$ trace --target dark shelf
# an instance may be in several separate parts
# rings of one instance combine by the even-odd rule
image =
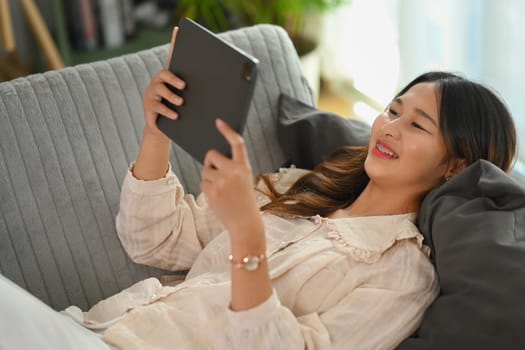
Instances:
[[[107,59],[113,57],[119,56],[124,54],[131,53],[156,46],[170,43],[172,28],[161,29],[143,28],[138,28],[137,31],[136,36],[127,40],[123,45],[112,48],[102,48],[92,51],[81,51],[71,50],[66,65],[73,65]]]

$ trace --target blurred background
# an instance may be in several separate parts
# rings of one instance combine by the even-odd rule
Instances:
[[[521,160],[514,166],[514,174],[525,177],[525,120],[519,104],[525,89],[525,39],[524,32],[525,1],[515,0],[204,0],[0,0],[0,81],[12,79],[23,75],[107,58],[168,43],[172,27],[184,16],[192,17],[215,33],[257,23],[273,23],[283,26],[292,38],[301,57],[302,67],[318,100],[319,108],[332,111],[344,117],[355,117],[370,122],[389,102],[398,89],[421,72],[434,69],[453,71],[493,88],[505,100],[515,119],[520,137]]]

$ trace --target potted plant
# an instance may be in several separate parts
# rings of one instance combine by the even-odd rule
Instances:
[[[300,57],[304,75],[311,85],[315,98],[318,94],[319,84],[320,56],[318,50],[319,35],[311,35],[320,31],[305,31],[305,24],[314,21],[318,30],[321,22],[319,18],[321,14],[351,0],[198,0],[179,0],[177,6],[177,13],[179,17],[186,16],[202,22],[212,30],[218,32],[239,27],[263,23],[271,23],[283,27],[289,35]]]

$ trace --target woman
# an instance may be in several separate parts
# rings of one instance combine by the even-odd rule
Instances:
[[[295,349],[304,348],[346,348],[373,349],[392,348],[416,329],[426,308],[437,295],[438,288],[435,274],[413,221],[425,194],[479,159],[488,159],[508,172],[516,149],[514,126],[506,108],[490,91],[479,85],[447,73],[431,73],[420,76],[401,91],[374,123],[368,148],[343,148],[310,173],[295,169],[286,170],[275,176],[264,175],[259,178],[258,193],[253,191],[252,174],[242,138],[220,120],[216,126],[232,146],[232,159],[212,150],[207,154],[203,167],[201,188],[204,195],[196,199],[185,195],[175,176],[168,168],[170,142],[154,125],[159,112],[176,120],[177,115],[160,103],[161,96],[178,106],[184,102],[166,88],[165,83],[183,89],[185,83],[165,69],[154,78],[144,94],[146,125],[139,155],[125,181],[117,224],[120,238],[129,255],[138,262],[173,270],[191,268],[187,281],[174,289],[153,287],[156,301],[106,330],[105,339],[115,346],[125,348],[134,344],[183,344],[188,347]],[[110,309],[103,303],[94,309],[102,314]],[[155,320],[154,329],[147,328],[145,320]],[[103,321],[116,317],[112,314]]]
[[[174,287],[161,285],[157,279],[145,280],[116,295],[97,304],[86,315],[71,307],[67,312],[85,326],[101,333],[106,344],[121,349],[207,348],[228,349],[391,349],[416,330],[426,309],[438,294],[437,277],[414,221],[424,195],[479,159],[487,159],[508,172],[517,147],[513,122],[503,103],[488,89],[452,74],[436,72],[422,75],[406,86],[374,122],[368,147],[340,149],[311,172],[291,168],[272,175],[260,175],[254,192],[253,177],[242,137],[218,119],[217,127],[231,145],[232,159],[212,150],[207,154],[202,172],[202,196],[185,195],[176,177],[169,168],[170,141],[156,127],[156,117],[160,113],[176,120],[177,116],[160,102],[163,97],[178,106],[184,102],[164,85],[171,84],[182,90],[185,83],[164,69],[153,78],[144,95],[145,127],[140,151],[124,182],[117,224],[118,235],[129,255],[137,262],[172,270],[191,268],[186,281]]]

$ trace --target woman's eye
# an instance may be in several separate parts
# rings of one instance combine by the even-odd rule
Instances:
[[[389,114],[395,117],[398,117],[399,116],[399,112],[398,112],[391,108],[389,108],[388,111]]]
[[[425,129],[419,124],[415,122],[412,122],[412,126],[413,126],[418,129],[425,131],[427,130]]]

